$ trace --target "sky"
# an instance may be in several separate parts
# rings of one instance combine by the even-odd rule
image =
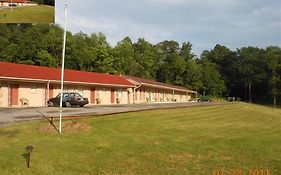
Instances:
[[[64,5],[68,4],[67,30],[76,33],[81,31],[88,34],[102,32],[107,37],[107,41],[114,47],[117,43],[127,36],[131,38],[133,42],[137,42],[138,38],[143,38],[153,44],[166,40],[175,40],[180,44],[184,42],[189,42],[193,45],[192,50],[198,57],[205,50],[212,50],[216,44],[224,45],[233,50],[247,46],[252,46],[265,48],[270,45],[274,45],[281,46],[281,0],[56,0],[55,21],[62,27],[64,24]]]

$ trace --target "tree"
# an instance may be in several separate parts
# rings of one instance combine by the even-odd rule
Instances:
[[[252,100],[252,86],[262,81],[266,76],[266,63],[264,57],[264,51],[265,50],[254,47],[243,47],[237,51],[239,60],[238,69],[239,71],[242,75],[245,86],[245,91],[247,87],[248,89],[248,93],[249,101],[251,104]]]
[[[34,63],[41,66],[54,67],[58,67],[58,64],[56,59],[50,54],[45,50],[42,50],[37,53],[37,58],[38,58],[36,63]]]
[[[275,108],[276,106],[277,98],[281,93],[281,49],[278,47],[267,47],[266,50],[266,56],[268,67],[270,71],[270,78],[268,81],[268,82],[270,89],[270,94],[272,95],[273,99],[273,104]],[[279,70],[279,74],[278,72]]]
[[[106,39],[105,35],[101,33],[97,33],[99,34],[93,34],[91,35],[90,46],[94,46],[95,47],[94,51],[95,55],[95,59],[93,64],[94,70],[91,71],[95,71],[105,73],[110,73],[117,74],[117,72],[114,68],[114,59],[111,53],[112,49]]]
[[[145,40],[146,39],[141,38],[136,41],[138,42],[133,44],[134,52],[134,57],[139,66],[139,71],[136,75],[136,76],[148,79],[155,79],[156,75],[157,65],[157,60],[156,47],[155,47],[150,43]]]
[[[182,58],[180,57],[179,44],[175,41],[166,41],[168,40],[158,43],[157,46],[157,61],[159,65],[159,68],[156,73],[156,79],[159,81],[173,84],[182,85],[183,85],[183,80],[182,75],[184,71],[184,62]]]
[[[184,81],[184,86],[197,91],[203,88],[202,82],[203,80],[201,74],[203,70],[202,69],[201,65],[197,63],[194,59],[190,59],[186,61],[185,66],[185,70],[183,75]]]
[[[181,49],[180,50],[180,56],[186,61],[190,60],[195,58],[195,56],[192,52],[192,44],[189,42],[186,43],[185,41],[182,45]]]
[[[200,60],[201,68],[201,81],[202,83],[200,89],[199,87],[199,92],[205,96],[207,95],[216,96],[222,96],[226,89],[225,84],[219,72],[217,71],[216,66],[215,64],[208,61],[202,60]]]
[[[134,56],[134,50],[131,39],[129,37],[125,37],[122,41],[118,42],[116,46],[113,50],[113,55],[115,60],[114,63],[115,68],[118,72],[122,74],[134,76],[138,74],[139,74],[140,67],[138,63],[135,61]]]
[[[215,64],[217,69],[221,75],[227,87],[227,94],[231,96],[232,95],[234,95],[233,88],[234,87],[238,84],[240,84],[240,80],[238,72],[235,66],[237,61],[237,57],[235,52],[230,50],[230,49],[222,45],[217,44],[211,51],[204,51],[201,56],[202,60],[207,60]]]

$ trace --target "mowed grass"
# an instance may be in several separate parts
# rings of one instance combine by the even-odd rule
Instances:
[[[236,104],[178,109],[156,110],[106,116],[95,118],[79,119],[64,121],[63,135],[60,135],[51,128],[48,122],[40,121],[24,124],[18,124],[0,129],[0,166],[1,174],[100,174],[170,174],[213,175],[215,170],[220,170],[227,174],[233,174],[236,170],[240,170],[247,175],[252,169],[267,169],[270,175],[281,175],[281,110],[263,106],[241,103]],[[24,155],[27,144],[35,146],[31,159],[31,168],[27,169]]]
[[[12,11],[10,8],[4,8],[0,9],[0,23],[54,23],[54,20],[55,10],[53,6],[39,5],[40,6],[22,7],[13,7]]]

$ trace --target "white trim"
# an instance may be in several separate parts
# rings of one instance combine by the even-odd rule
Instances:
[[[141,84],[146,85],[154,87],[159,87],[165,89],[175,90],[184,92],[188,92],[195,93],[194,91],[186,90],[175,88],[158,85],[155,85],[147,83],[143,83]]]
[[[82,82],[66,81],[64,81],[64,83],[77,84],[93,85],[107,86],[120,87],[135,87],[132,85],[133,86],[125,85],[109,84],[98,83]],[[0,76],[0,79],[18,80],[34,81],[50,82],[56,83],[60,83],[60,80],[54,80],[38,79],[24,78],[8,77],[4,77]]]

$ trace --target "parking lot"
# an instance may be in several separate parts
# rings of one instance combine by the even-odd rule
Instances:
[[[86,116],[98,116],[102,115],[119,113],[137,111],[156,109],[175,108],[191,107],[198,106],[221,105],[226,103],[210,102],[190,102],[186,103],[145,103],[141,104],[119,105],[89,105],[82,108],[63,108],[63,116],[69,118],[69,117]],[[59,113],[59,107],[28,107],[26,108],[0,108],[0,127],[1,127],[15,123],[22,122],[26,122],[32,120],[40,120],[45,118],[54,117],[58,117]]]

